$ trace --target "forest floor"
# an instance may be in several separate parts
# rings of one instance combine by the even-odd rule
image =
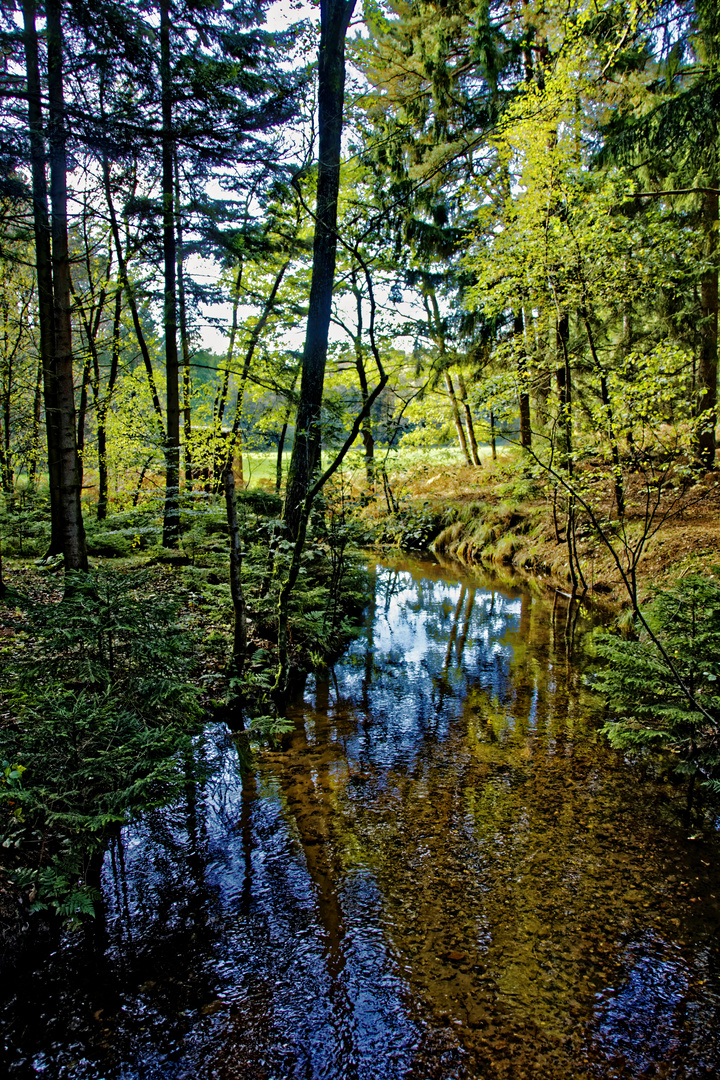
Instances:
[[[466,562],[502,566],[546,581],[549,588],[566,590],[571,583],[568,547],[565,537],[562,498],[555,500],[551,489],[521,472],[515,452],[501,451],[496,462],[486,457],[480,468],[448,462],[440,470],[435,462],[418,461],[412,471],[389,475],[390,483],[398,497],[399,515],[409,531],[417,518],[435,522],[434,551]],[[663,492],[648,530],[646,522],[646,493],[643,477],[629,478],[626,491],[628,510],[625,534],[607,532],[625,570],[630,547],[636,545],[643,531],[649,533],[637,564],[638,595],[641,601],[659,587],[666,587],[690,573],[720,573],[720,486],[716,474],[710,473],[683,492]],[[580,509],[578,513],[577,554],[589,590],[613,608],[628,606],[628,595],[618,566],[597,532],[589,526]],[[382,536],[388,508],[379,502],[364,510],[365,521],[377,523]],[[610,517],[612,499],[599,502],[600,517]]]

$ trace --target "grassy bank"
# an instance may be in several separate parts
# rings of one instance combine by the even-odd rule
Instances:
[[[611,505],[600,505],[600,530],[578,508],[575,521],[572,570],[563,492],[525,464],[517,450],[503,448],[495,461],[486,453],[479,468],[470,468],[449,452],[443,459],[437,450],[425,459],[418,455],[408,462],[401,454],[389,461],[388,478],[396,496],[397,510],[391,510],[379,490],[377,502],[363,511],[365,520],[374,524],[379,543],[412,548],[432,547],[439,553],[469,563],[480,563],[509,568],[544,579],[551,588],[569,589],[578,562],[589,592],[618,607],[629,602],[621,571],[635,558],[639,597],[645,597],[654,587],[667,586],[693,572],[710,573],[720,558],[720,490],[712,473],[689,484],[683,489],[660,490],[649,514],[641,477],[629,482],[625,518],[621,524],[611,522]],[[620,568],[610,549],[614,549]]]

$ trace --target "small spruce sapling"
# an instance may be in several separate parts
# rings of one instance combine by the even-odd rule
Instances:
[[[684,579],[671,589],[660,591],[647,609],[646,618],[649,628],[662,643],[677,671],[675,675],[647,632],[642,632],[636,641],[604,634],[598,644],[598,652],[607,662],[597,681],[597,688],[607,696],[611,717],[602,729],[614,747],[644,757],[665,753],[672,754],[675,773],[688,777],[688,808],[692,807],[695,780],[720,794],[720,586],[706,577],[695,575]],[[694,709],[687,694],[679,684],[677,674],[699,707]]]

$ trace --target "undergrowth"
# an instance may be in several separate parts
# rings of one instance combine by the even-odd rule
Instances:
[[[595,681],[595,688],[607,696],[609,717],[603,730],[614,747],[641,759],[664,762],[672,772],[689,779],[689,803],[696,779],[716,795],[720,793],[720,587],[715,579],[692,574],[672,588],[658,591],[644,613],[649,629],[665,650],[662,654],[648,632],[641,628],[636,638],[607,634],[601,636],[597,645],[598,653],[607,662]]]
[[[221,716],[243,716],[247,745],[275,740],[288,726],[271,693],[276,671],[277,602],[292,546],[284,536],[277,497],[265,492],[240,492],[237,505],[243,544],[243,580],[248,620],[248,648],[241,680],[231,670],[233,614],[228,575],[228,534],[224,506],[212,500],[196,500],[184,510],[180,549],[167,553],[160,545],[161,520],[153,508],[130,511],[87,525],[92,548],[108,553],[88,575],[68,575],[64,598],[55,584],[56,560],[31,567],[16,560],[3,612],[0,646],[3,669],[0,732],[0,853],[5,871],[25,893],[31,910],[50,909],[71,922],[93,911],[98,895],[100,865],[108,837],[132,816],[172,800],[185,782],[183,764],[212,706],[221,706]],[[356,634],[367,598],[367,579],[355,549],[366,535],[332,491],[313,523],[303,559],[300,582],[290,605],[290,655],[295,668],[323,667]]]
[[[197,691],[193,685],[192,639],[189,630],[178,621],[178,604],[154,590],[148,575],[102,571],[69,577],[64,600],[44,602],[19,593],[12,597],[15,606],[6,622],[13,635],[4,639],[4,699],[8,716],[2,728],[3,779],[0,788],[0,834],[11,878],[28,893],[32,911],[49,907],[70,920],[93,910],[99,881],[99,864],[107,837],[138,809],[167,801],[183,781],[178,759],[198,730],[201,717]]]

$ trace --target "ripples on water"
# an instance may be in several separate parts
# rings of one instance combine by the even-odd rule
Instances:
[[[364,633],[325,679],[310,680],[292,710],[298,725],[288,750],[260,755],[254,773],[241,780],[233,741],[223,729],[210,729],[188,771],[187,799],[126,828],[108,852],[103,873],[107,921],[92,950],[77,937],[17,975],[3,1019],[10,1076],[121,1080],[316,1080],[423,1080],[473,1078],[715,1077],[720,1072],[717,843],[689,840],[654,787],[645,783],[596,737],[597,708],[571,655],[566,607],[478,578],[460,580],[455,570],[404,559],[369,568],[377,590]],[[576,638],[590,628],[578,615]]]

